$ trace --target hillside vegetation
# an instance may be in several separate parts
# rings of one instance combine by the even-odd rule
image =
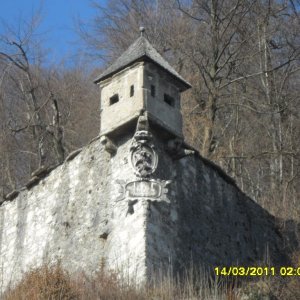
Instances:
[[[73,64],[62,61],[51,64],[47,59],[46,48],[39,33],[39,26],[42,14],[38,12],[29,20],[17,20],[15,24],[6,24],[0,31],[0,198],[24,185],[35,170],[43,166],[54,166],[60,164],[70,152],[84,145],[99,133],[99,91],[91,81],[127,48],[139,35],[139,28],[142,24],[146,29],[145,36],[158,50],[193,87],[182,96],[182,108],[185,139],[204,156],[222,167],[237,183],[242,190],[270,212],[276,216],[281,225],[282,232],[294,232],[294,237],[300,239],[296,226],[300,221],[300,62],[300,20],[298,0],[271,0],[267,1],[245,0],[177,0],[155,1],[110,0],[104,7],[101,1],[92,1],[96,15],[90,20],[77,20],[76,27],[82,42],[82,52],[73,59]],[[100,273],[94,278],[89,278],[83,274],[69,275],[59,265],[54,267],[46,266],[28,273],[19,285],[4,295],[4,299],[212,299],[300,299],[299,277],[283,278],[262,278],[252,282],[242,283],[225,279],[217,280],[203,274],[196,280],[187,278],[179,283],[170,279],[161,280],[157,285],[147,288],[142,288],[132,283],[120,281],[117,273]],[[295,266],[300,266],[299,252],[294,260]]]

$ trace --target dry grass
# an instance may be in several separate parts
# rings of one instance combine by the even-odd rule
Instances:
[[[50,266],[46,265],[39,268],[31,271],[26,274],[23,279],[15,288],[11,289],[3,295],[3,299],[8,300],[29,300],[27,299],[36,300],[53,299],[70,300],[77,299],[78,292],[71,279],[68,273],[63,270],[59,264],[54,266]]]
[[[27,273],[19,284],[2,295],[1,299],[6,300],[73,300],[156,300],[194,300],[198,299],[205,300],[239,300],[246,299],[248,300],[275,299],[293,300],[300,299],[300,276],[288,278],[280,277],[265,277],[255,281],[249,281],[238,284],[236,281],[231,281],[227,278],[215,279],[204,272],[188,274],[179,280],[170,277],[156,280],[151,286],[145,287],[128,280],[120,280],[120,275],[114,272],[107,272],[101,271],[91,278],[82,273],[75,276],[71,276],[58,264],[54,266],[43,266]],[[300,258],[299,253],[296,253],[294,262],[295,266],[300,264]]]
[[[119,280],[119,276],[117,273],[100,271],[92,279],[83,274],[78,274],[72,277],[58,265],[54,266],[43,266],[26,274],[21,282],[13,288],[7,291],[2,297],[3,300],[21,300],[25,299],[38,300],[92,300],[96,299],[111,300],[155,300],[208,299],[238,300],[233,289],[224,281],[216,281],[204,274],[198,276],[192,280],[189,275],[179,281],[174,279],[168,278],[157,280],[150,286],[147,287],[136,284],[127,280]]]

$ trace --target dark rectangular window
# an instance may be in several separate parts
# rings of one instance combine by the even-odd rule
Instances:
[[[118,94],[116,94],[111,97],[110,98],[109,105],[112,105],[118,102],[119,100],[119,98]]]
[[[166,94],[164,94],[164,101],[169,105],[173,107],[175,107],[175,99],[172,97]]]
[[[130,88],[130,96],[131,98],[134,94],[134,85],[131,85]]]
[[[156,93],[155,86],[153,85],[151,85],[151,96],[154,97],[155,97]]]

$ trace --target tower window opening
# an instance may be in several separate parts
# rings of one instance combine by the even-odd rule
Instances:
[[[155,97],[156,93],[155,86],[153,85],[151,85],[151,96],[154,97]]]
[[[172,97],[166,94],[164,94],[164,102],[171,106],[171,107],[175,107],[175,99]]]
[[[134,95],[134,85],[131,85],[130,88],[130,97],[133,97]]]
[[[113,95],[111,98],[110,96],[109,104],[110,106],[118,102],[119,101],[119,97],[118,94]]]

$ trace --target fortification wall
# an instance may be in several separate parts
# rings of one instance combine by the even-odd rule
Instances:
[[[164,203],[151,203],[147,217],[147,240],[148,268],[155,272],[164,265],[168,271],[168,264],[172,261],[172,270],[176,272],[188,269],[191,263],[194,267],[202,266],[211,271],[217,266],[264,266],[268,263],[275,265],[287,264],[288,259],[284,253],[284,241],[276,226],[276,219],[241,191],[235,184],[232,179],[225,174],[216,166],[196,154],[184,157],[173,162],[172,167],[166,162],[162,169],[173,178],[169,187],[171,200],[171,205]]]
[[[74,159],[59,166],[43,179],[29,189],[24,188],[15,199],[3,202],[0,208],[0,264],[1,286],[4,290],[9,284],[17,282],[25,272],[44,263],[51,263],[60,260],[65,268],[72,272],[83,270],[89,274],[98,270],[100,266],[107,263],[111,267],[120,268],[126,264],[138,269],[137,276],[144,276],[144,234],[143,207],[128,218],[123,214],[124,208],[123,202],[118,204],[114,201],[119,193],[115,178],[125,177],[130,178],[132,171],[124,157],[124,153],[128,153],[129,142],[121,142],[118,153],[113,157],[106,152],[98,139],[83,149]],[[136,264],[131,264],[131,258]]]
[[[90,274],[96,271],[103,265],[108,268],[124,269],[138,280],[146,278],[160,269],[172,268],[175,272],[188,267],[189,263],[213,267],[223,265],[256,265],[265,258],[266,252],[274,263],[282,263],[285,259],[282,248],[282,240],[275,226],[274,218],[237,188],[232,180],[217,167],[200,157],[197,153],[183,157],[173,157],[166,149],[166,141],[154,138],[154,146],[159,159],[157,169],[151,177],[152,181],[144,181],[139,183],[130,162],[132,139],[132,135],[122,138],[118,144],[116,153],[111,156],[104,148],[99,139],[87,146],[73,159],[59,166],[29,189],[23,189],[15,199],[2,203],[0,210],[0,261],[2,289],[19,280],[24,272],[45,262],[54,262],[60,259],[64,267],[72,272],[83,271]],[[145,190],[154,193],[151,197],[144,194]],[[140,193],[141,197],[130,196],[130,193]],[[162,192],[156,200],[155,192]],[[138,186],[146,189],[134,190]]]

